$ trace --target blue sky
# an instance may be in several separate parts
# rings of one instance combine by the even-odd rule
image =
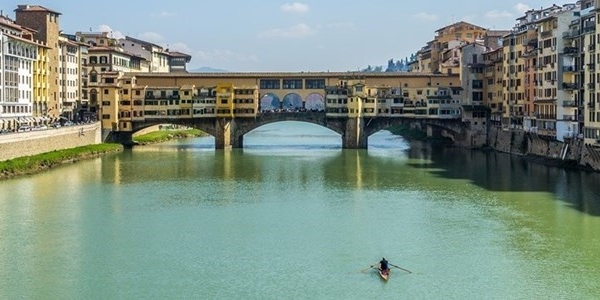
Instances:
[[[294,2],[263,0],[258,1],[238,0],[204,0],[200,1],[180,0],[160,1],[156,0],[48,1],[29,2],[63,13],[60,22],[62,30],[68,33],[79,31],[112,31],[114,36],[128,35],[161,45],[170,49],[185,52],[193,56],[189,69],[206,66],[233,71],[340,71],[356,70],[371,65],[385,65],[390,58],[399,59],[414,53],[434,37],[435,30],[457,21],[464,20],[486,28],[497,29],[510,29],[526,9],[551,6],[553,2],[536,0],[504,1],[461,0],[457,1],[384,1],[380,0],[362,1],[344,1],[310,0]],[[5,14],[14,19],[14,9],[24,1],[3,0],[0,5]]]

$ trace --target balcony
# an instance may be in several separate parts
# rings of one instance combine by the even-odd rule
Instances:
[[[553,31],[551,30],[548,30],[541,32],[541,38],[543,39],[551,37],[553,35]]]
[[[577,121],[578,119],[576,115],[562,115],[562,120],[567,121]]]
[[[588,83],[587,85],[588,89],[593,90],[595,89],[595,83]]]
[[[593,44],[590,44],[588,47],[588,51],[593,52],[594,52],[596,48],[595,46],[597,45]]]
[[[563,49],[563,53],[566,55],[577,55],[579,51],[580,50],[576,47],[566,47]]]
[[[523,39],[523,41],[522,45],[532,47],[536,47],[537,49],[538,43],[538,39],[536,38],[533,38],[529,39]]]
[[[571,39],[579,35],[579,34],[578,30],[570,30],[563,32],[563,38],[566,39]]]
[[[578,107],[577,103],[574,101],[563,101],[562,103],[562,107]]]
[[[574,66],[563,66],[562,70],[564,71],[562,72],[577,72],[578,70],[577,66],[573,65]]]
[[[563,89],[566,90],[573,90],[578,89],[578,85],[575,83],[570,83],[564,82],[562,85]]]
[[[595,65],[597,64],[593,63],[588,63],[590,64],[586,64],[586,66],[587,70],[592,72],[595,71]]]

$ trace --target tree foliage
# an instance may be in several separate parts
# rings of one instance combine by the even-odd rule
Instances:
[[[417,57],[415,54],[411,54],[410,57],[406,57],[399,60],[394,60],[393,58],[389,59],[386,66],[375,66],[369,65],[365,68],[360,71],[363,72],[405,72],[409,71],[409,64],[417,59]]]

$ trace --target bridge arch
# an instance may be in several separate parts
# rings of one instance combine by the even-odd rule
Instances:
[[[318,93],[312,93],[308,95],[307,96],[305,100],[305,110],[320,112],[325,110],[325,103],[324,96]]]
[[[243,135],[251,131],[264,125],[286,121],[294,121],[315,124],[329,129],[341,135],[345,135],[346,124],[340,120],[328,120],[324,112],[285,112],[283,113],[268,113],[262,114],[258,117],[253,119],[240,119],[236,120],[236,134],[238,137],[243,139]]]
[[[276,110],[281,108],[281,102],[279,97],[275,94],[271,93],[266,93],[268,94],[263,95],[260,100],[260,106],[259,110],[262,111],[267,111]]]

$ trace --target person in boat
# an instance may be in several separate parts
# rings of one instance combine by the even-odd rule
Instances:
[[[383,271],[387,270],[389,269],[388,265],[388,261],[384,258],[382,258],[381,262],[380,260],[380,265],[379,269]]]

